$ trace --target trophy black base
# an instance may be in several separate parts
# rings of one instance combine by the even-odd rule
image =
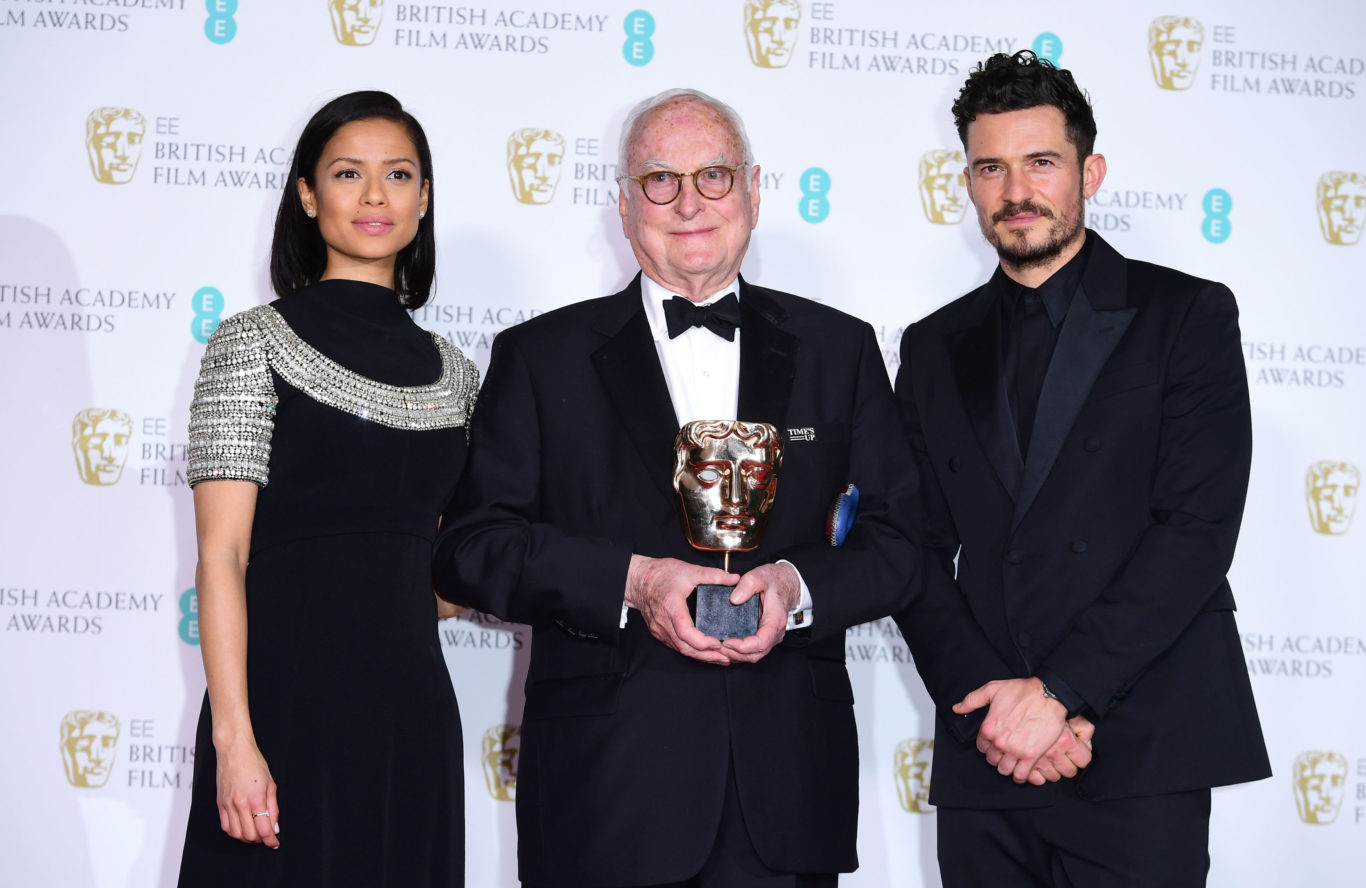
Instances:
[[[725,585],[698,585],[688,600],[689,610],[698,629],[705,634],[721,640],[747,637],[757,633],[760,616],[760,603],[758,594],[739,605],[732,605],[729,599],[734,587]]]

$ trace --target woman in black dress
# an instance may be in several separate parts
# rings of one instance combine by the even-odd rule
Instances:
[[[196,581],[207,692],[198,728],[192,803],[180,876],[181,886],[457,886],[463,884],[463,787],[459,715],[437,635],[429,556],[439,517],[464,464],[465,426],[478,383],[476,367],[444,339],[419,329],[408,312],[427,301],[434,271],[433,192],[430,152],[421,126],[392,96],[375,91],[341,96],[318,111],[302,132],[276,222],[270,273],[279,299],[224,320],[207,345],[191,408],[189,459],[199,553]]]

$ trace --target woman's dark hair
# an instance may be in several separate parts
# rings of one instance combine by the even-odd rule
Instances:
[[[1075,146],[1083,159],[1093,152],[1097,128],[1088,98],[1077,85],[1070,71],[1057,67],[1028,50],[1021,50],[1012,55],[1001,53],[993,55],[971,72],[953,105],[953,115],[960,139],[966,149],[968,125],[979,115],[1023,110],[1040,106],[1054,106],[1064,114],[1067,139]]]
[[[403,306],[412,309],[422,306],[428,300],[435,272],[434,181],[429,144],[420,123],[390,94],[379,91],[357,91],[335,98],[317,111],[304,128],[297,143],[276,218],[270,263],[271,284],[278,295],[285,296],[320,279],[326,265],[326,247],[315,220],[306,215],[297,191],[300,177],[311,187],[316,187],[315,174],[324,147],[342,126],[355,121],[381,119],[402,124],[417,150],[420,177],[429,183],[427,207],[414,240],[396,254],[393,285]]]

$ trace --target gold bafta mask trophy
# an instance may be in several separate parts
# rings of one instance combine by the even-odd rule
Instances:
[[[966,157],[962,151],[950,149],[934,149],[923,154],[919,162],[918,181],[923,210],[928,221],[941,225],[955,225],[962,221],[969,202],[966,187]]]
[[[1349,764],[1346,757],[1336,751],[1308,750],[1296,757],[1293,771],[1294,791],[1298,815],[1303,823],[1314,825],[1331,825],[1337,818],[1347,790],[1349,771]]]
[[[113,107],[101,107],[89,113],[86,123],[86,146],[92,173],[97,181],[107,184],[126,184],[132,180],[140,159],[146,126],[144,115],[134,109]]]
[[[88,485],[105,486],[116,484],[120,480],[128,454],[132,430],[132,418],[121,410],[106,408],[88,408],[78,412],[74,418],[72,444],[80,479]]]
[[[1348,246],[1358,242],[1366,225],[1366,175],[1354,172],[1330,171],[1320,177],[1317,184],[1317,210],[1323,238],[1327,243]]]
[[[499,724],[486,730],[481,739],[482,761],[487,790],[493,799],[501,801],[515,801],[518,771],[521,725]]]
[[[548,129],[525,128],[512,132],[507,141],[507,167],[514,196],[522,204],[547,204],[553,199],[562,171],[565,152],[565,140],[561,134]]]
[[[795,48],[802,11],[801,3],[796,0],[746,0],[744,11],[745,34],[750,60],[755,66],[773,69],[786,67],[791,59]]]
[[[770,424],[739,421],[708,420],[686,423],[676,436],[673,486],[678,495],[688,541],[695,549],[723,553],[723,566],[729,572],[729,554],[757,549],[776,496],[778,474],[783,455],[783,444],[777,430]],[[719,639],[747,637],[756,633],[759,621],[758,595],[737,606],[730,603],[731,586],[703,585],[696,587],[690,603],[698,630]]]
[[[63,716],[60,727],[60,748],[67,779],[72,786],[82,788],[97,788],[106,785],[114,765],[120,731],[119,719],[111,713],[91,710],[75,710]]]
[[[1158,86],[1163,89],[1176,91],[1189,89],[1195,82],[1204,40],[1204,27],[1198,20],[1189,17],[1165,15],[1153,20],[1150,26],[1148,51],[1153,75]]]
[[[928,801],[930,790],[930,773],[934,743],[933,739],[919,738],[907,738],[900,742],[894,752],[894,774],[899,802],[905,812],[922,814],[933,813],[936,809]]]

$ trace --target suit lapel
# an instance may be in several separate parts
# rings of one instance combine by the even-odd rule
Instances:
[[[981,445],[1007,493],[1014,498],[1020,481],[1023,463],[1004,388],[997,313],[993,287],[989,284],[979,289],[970,310],[974,313],[975,323],[946,335],[946,344],[955,378],[971,425]]]
[[[1038,408],[1016,506],[1012,529],[1019,525],[1047,477],[1096,378],[1127,329],[1137,311],[1134,307],[1123,307],[1127,300],[1123,258],[1094,233],[1090,232],[1095,241],[1087,268],[1070,305],[1040,393]]]
[[[606,306],[593,327],[608,339],[590,357],[602,385],[633,445],[661,493],[672,500],[675,496],[671,478],[673,444],[679,427],[647,319],[641,303],[640,279],[639,274],[625,290],[609,298]]]
[[[795,363],[799,342],[794,336],[780,329],[779,324],[788,316],[777,301],[760,289],[749,286],[741,279],[739,283],[741,312],[740,368],[736,418],[748,421],[770,422],[784,432],[795,372]]]

